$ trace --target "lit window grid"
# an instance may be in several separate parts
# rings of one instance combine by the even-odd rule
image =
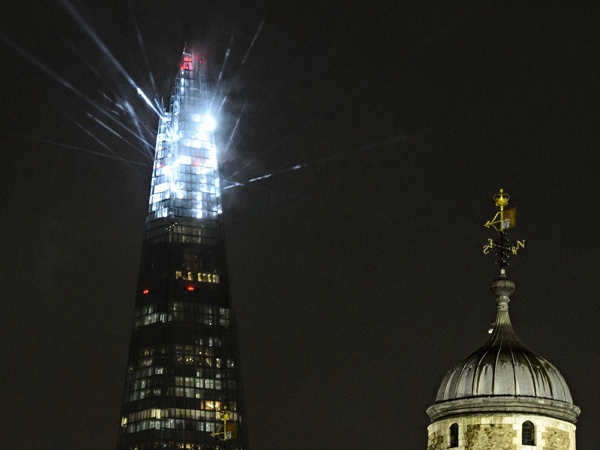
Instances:
[[[198,420],[205,419],[214,420],[219,418],[219,412],[223,406],[221,401],[200,401],[200,409],[172,408],[153,408],[131,413],[122,418],[122,424],[128,425],[135,422],[152,418],[157,419],[187,419]],[[237,421],[238,415],[235,409],[235,405],[231,405],[228,409],[230,412],[230,416],[233,421]]]
[[[185,242],[185,239],[190,238],[203,238],[199,240],[194,240],[194,242],[202,243],[204,240],[208,243],[217,244],[219,241],[220,236],[218,228],[202,227],[182,225],[167,223],[166,226],[166,231],[175,242]],[[165,226],[156,226],[158,227],[148,229],[146,236],[148,238],[152,238],[165,234]]]
[[[191,271],[175,271],[175,279],[180,279],[190,281],[196,281],[204,283],[219,283],[220,279],[219,275],[215,273],[214,274],[208,273],[195,273]]]
[[[199,89],[195,87],[186,88],[186,84],[192,87],[195,81],[181,78],[181,85],[172,96],[171,113],[166,113],[160,122],[157,137],[155,161],[153,171],[151,192],[149,204],[149,221],[166,217],[189,217],[199,219],[218,220],[218,216],[222,211],[220,203],[220,185],[218,173],[217,151],[214,142],[211,119],[207,114],[199,114],[205,109],[206,99],[193,95]]]
[[[195,401],[193,409],[173,408],[155,408],[133,411],[122,418],[122,424],[127,434],[135,433],[147,429],[145,425],[135,425],[136,422],[143,423],[150,419],[162,419],[158,422],[153,422],[161,429],[184,429],[194,431],[204,431],[219,420],[218,412],[223,406],[227,407],[234,421],[240,422],[241,418],[238,413],[238,401],[231,399],[224,402],[219,391],[226,388],[230,393],[241,389],[239,369],[236,369],[235,358],[215,358],[218,368],[212,367],[195,368],[195,375],[169,377],[170,383],[164,384],[164,366],[153,366],[155,353],[164,353],[154,346],[142,348],[138,352],[138,363],[144,361],[147,367],[128,370],[126,398],[130,404],[152,398],[191,399]],[[171,355],[179,358],[197,354],[202,356],[209,355],[213,356],[217,349],[211,347],[188,345],[174,345],[170,350]],[[186,420],[173,428],[171,419]],[[215,338],[209,337],[207,343]]]
[[[229,320],[232,316],[231,309],[219,307],[213,305],[195,302],[173,302],[169,309],[176,312],[186,312],[210,315],[213,317]],[[139,317],[142,315],[153,313],[158,311],[158,304],[148,304],[136,309],[134,317]]]
[[[122,420],[127,424],[151,418],[163,419],[174,418],[178,418],[198,420],[203,419],[211,419],[218,418],[221,406],[221,402],[216,401],[212,402],[206,401],[208,402],[202,402],[202,410],[178,408],[150,409],[145,410],[130,414]],[[236,421],[238,414],[234,411],[230,411],[230,416],[233,421]]]
[[[205,432],[211,432],[216,430],[220,425],[220,416],[219,412],[223,405],[221,401],[202,401],[200,404],[200,409],[176,408],[153,408],[131,413],[121,418],[121,426],[127,429],[128,434],[139,432],[148,429],[182,429]],[[229,402],[229,411],[231,421],[240,422],[241,419],[236,411],[236,402]]]
[[[175,322],[214,326],[229,326],[231,319],[231,314],[229,309],[221,308],[212,308],[208,305],[197,303],[189,303],[177,302],[172,305],[172,311],[163,312],[157,312],[157,305],[145,305],[141,309],[136,309],[134,319],[134,326],[136,330],[143,326],[147,326],[159,323]]]
[[[236,390],[241,389],[241,385],[238,381],[239,373],[234,367],[234,359],[226,358],[228,369],[200,368],[196,369],[195,376],[174,376],[171,383],[165,387],[163,377],[164,371],[163,367],[153,366],[129,371],[127,387],[127,401],[131,403],[145,400],[153,397],[189,399],[196,400],[194,408],[153,408],[132,412],[122,417],[122,425],[127,435],[148,429],[150,419],[161,419],[152,423],[159,429],[184,429],[192,431],[205,431],[213,428],[213,424],[219,421],[219,412],[225,405],[230,412],[231,419],[237,422],[242,422],[238,412],[238,402],[234,400],[224,402],[217,397],[220,389]],[[175,345],[174,349],[176,353],[183,354],[198,352],[204,354],[215,352],[212,348],[184,345]],[[155,355],[155,348],[149,347],[139,350],[139,356]],[[174,424],[173,419],[179,420]]]

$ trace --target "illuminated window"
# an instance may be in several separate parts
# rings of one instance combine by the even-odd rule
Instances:
[[[197,278],[199,282],[214,283],[219,283],[219,276],[218,274],[204,273],[197,273]]]
[[[458,447],[459,438],[458,437],[458,433],[459,429],[458,424],[454,423],[450,426],[449,430],[450,434],[450,447],[453,448]]]
[[[205,404],[205,408],[208,410],[220,410],[221,408],[221,402],[217,401],[206,401]]]
[[[528,445],[535,446],[535,427],[533,423],[529,421],[527,421],[522,424],[522,445]]]
[[[180,271],[176,271],[175,274],[175,278],[177,279],[181,279],[182,277],[182,272]]]

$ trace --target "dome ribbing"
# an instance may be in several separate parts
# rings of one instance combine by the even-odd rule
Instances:
[[[573,405],[572,397],[567,384],[560,372],[548,361],[529,350],[518,338],[511,324],[508,309],[509,296],[514,290],[515,286],[504,274],[491,283],[491,290],[495,293],[498,306],[497,319],[488,341],[478,350],[454,366],[445,376],[438,390],[436,404],[427,411],[432,416],[455,414],[466,407],[480,407],[484,410],[516,410],[549,409],[545,414],[575,422],[580,409]]]

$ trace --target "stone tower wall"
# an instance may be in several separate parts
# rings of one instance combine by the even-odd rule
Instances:
[[[461,450],[576,450],[575,434],[576,426],[572,423],[543,416],[529,415],[508,414],[478,415],[474,414],[444,419],[431,424],[428,428],[428,445],[427,450],[445,450],[450,448],[450,426],[454,423],[458,424],[459,446],[454,448]],[[527,421],[533,422],[535,429],[535,445],[522,445],[522,424]]]

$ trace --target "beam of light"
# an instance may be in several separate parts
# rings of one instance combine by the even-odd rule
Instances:
[[[234,40],[234,36],[231,36],[225,55],[221,69],[218,78],[217,82],[215,86],[214,91],[216,92],[217,89],[222,78],[223,72],[230,54],[232,45]]]
[[[105,108],[100,107],[96,102],[79,90],[59,74],[54,71],[38,59],[17,44],[0,35],[0,40],[6,45],[15,51],[36,68],[80,99],[97,111],[123,128],[145,144],[153,148],[143,137],[136,134],[132,130],[128,129],[122,121],[118,120],[106,111]],[[139,148],[125,139],[117,133],[114,133],[119,137],[139,151]],[[105,98],[114,103],[114,101],[104,93],[100,92]],[[99,123],[98,119],[93,119]],[[103,126],[107,126],[102,123]]]
[[[154,132],[144,123],[140,123],[139,119],[129,102],[123,100],[118,103],[123,105],[121,106],[127,114],[130,119],[130,121],[135,128],[136,132],[132,133],[141,143],[145,144],[148,149],[148,156],[151,161],[153,157],[154,146],[144,138],[144,130],[146,133],[146,135],[150,135]]]
[[[227,153],[228,150],[235,134],[238,127],[241,121],[241,119],[245,111],[246,106],[245,102],[240,113],[238,117],[237,118],[236,122],[225,147],[224,153]]]
[[[266,174],[249,180],[248,179],[247,183],[251,183],[257,181],[268,178],[273,176],[275,174]]]
[[[255,161],[264,157],[281,146],[284,142],[298,134],[312,125],[320,123],[321,118],[334,111],[336,107],[340,107],[339,103],[349,100],[349,97],[353,92],[355,90],[347,92],[341,99],[336,101],[328,108],[322,110],[311,118],[302,123],[289,133],[281,138],[280,140],[272,145],[231,175],[232,177],[236,175],[244,169],[252,165]],[[291,67],[284,76],[280,77],[274,87],[270,90],[270,94],[266,100],[262,103],[263,109],[266,109],[268,104],[269,104],[283,85],[287,78],[293,74],[293,68]],[[297,54],[293,61],[295,62],[299,57]],[[242,135],[238,140],[242,140],[244,136]]]
[[[70,48],[73,53],[78,56],[77,60],[85,63],[86,66],[91,73],[93,73],[98,80],[105,81],[105,80],[98,71],[96,67],[90,62],[73,42],[70,42]]]
[[[124,114],[122,116],[117,110],[112,110],[107,107],[100,107],[96,105],[96,109],[104,115],[108,119],[113,122],[119,127],[131,135],[137,140],[148,148],[151,148],[146,155],[150,161],[153,157],[153,146],[153,145],[149,143],[145,137],[137,115],[131,106],[129,102],[122,98],[117,100],[113,99],[105,93],[101,92],[106,101],[113,105]],[[128,126],[124,121],[123,116],[127,118],[128,122],[134,126],[135,130]],[[147,127],[145,127],[146,134],[150,135],[154,133]],[[132,146],[133,144],[123,137],[119,135],[119,137]],[[108,115],[107,110],[112,113]]]
[[[129,75],[103,42],[79,13],[71,3],[67,0],[58,0],[69,13],[70,13],[73,18],[88,35],[92,40],[118,70],[135,89],[137,86],[133,79]]]
[[[127,142],[127,140],[117,132],[114,130],[109,126],[96,117],[90,113],[88,112],[86,115],[101,126],[119,138]]]
[[[131,0],[127,0],[127,3],[132,21],[135,31],[137,40],[140,47],[140,51],[144,60],[146,70],[149,76],[149,77],[154,94],[157,92],[156,84],[152,73],[149,69],[149,64],[148,59],[146,54],[146,50],[142,35],[136,17],[135,11],[133,6]]]
[[[110,158],[114,158],[122,160],[128,164],[143,164],[147,166],[151,166],[148,162],[147,164],[135,162],[136,161],[127,160],[121,157],[112,149],[90,131],[82,125],[76,121],[72,119],[70,119],[74,124],[104,148],[112,155],[102,154],[105,156]],[[97,152],[92,153],[97,155]],[[136,171],[138,170],[132,167]]]
[[[121,118],[121,120],[117,117],[106,116],[142,144],[142,149],[145,149],[145,152],[138,147],[119,135],[119,136],[123,141],[132,146],[138,151],[146,156],[149,161],[152,161],[153,157],[154,147],[145,137],[145,135],[150,135],[154,132],[146,125],[140,123],[138,116],[134,113],[133,109],[127,101],[122,100],[121,102],[113,102],[124,114],[128,121],[135,130],[127,126]],[[118,116],[118,113],[114,112],[115,116]],[[105,123],[100,125],[102,125],[106,127]],[[95,117],[94,121],[98,121]]]
[[[98,143],[108,151],[112,153],[114,153],[114,151],[100,139],[96,136],[90,131],[78,122],[75,120],[68,117],[66,117],[70,120],[79,128],[85,133],[87,134]]]
[[[110,51],[108,48],[91,27],[68,0],[58,0],[69,13],[70,13],[73,18],[92,40],[127,81],[140,95],[140,88]],[[161,112],[154,108],[151,102],[147,100],[147,103],[156,114],[161,117]],[[144,93],[143,97],[146,101],[147,97]]]
[[[93,103],[90,99],[78,90],[70,83],[39,60],[15,43],[5,38],[4,36],[0,35],[0,39],[3,43],[17,52],[29,62],[49,77],[57,82],[61,85],[69,90],[77,96],[82,98],[89,102]]]
[[[146,94],[142,90],[142,88],[138,87],[137,89],[137,93],[138,93],[140,97],[142,97],[149,107],[156,111],[153,104],[152,103]],[[159,113],[159,116],[163,115]]]
[[[228,94],[227,94],[223,96],[223,99],[217,111],[217,115],[219,114],[226,101],[228,97]]]
[[[250,52],[254,45],[264,25],[264,20],[262,20],[259,25],[256,31],[248,49],[245,54],[240,65],[240,67],[244,65],[250,53]]]
[[[144,136],[144,130],[148,136],[154,133],[146,124],[140,124],[138,117],[130,103],[123,98],[114,99],[101,90],[100,93],[104,99],[123,113],[123,114],[135,128],[134,130],[126,126],[123,119],[106,114],[106,110],[110,111],[115,116],[120,116],[119,112],[115,110],[111,110],[107,107],[100,109],[104,114],[108,118],[114,122],[123,129],[133,136],[148,148],[148,159],[152,161],[154,146],[148,142]]]
[[[303,122],[290,132],[268,148],[259,155],[234,172],[230,177],[233,177],[243,170],[252,165],[255,161],[264,157],[282,145],[288,140],[315,125],[322,122],[322,118],[334,112],[352,99],[370,85],[368,80],[362,80],[361,84],[357,84],[352,88],[345,92],[345,94],[330,102],[330,106],[321,110],[310,118]],[[269,101],[283,83],[283,78],[281,78],[278,83],[272,91],[269,97]],[[286,77],[290,75],[288,73]]]
[[[231,52],[231,49],[234,39],[231,35],[230,39],[220,71],[217,82],[214,89],[212,91],[212,95],[209,107],[209,111],[211,111],[214,103],[217,97],[218,87],[223,75],[227,61]],[[219,113],[221,109],[225,100],[225,98],[221,103],[220,107],[217,109]]]
[[[138,152],[144,156],[148,157],[148,153],[145,152],[136,145],[132,143],[117,132],[98,118],[91,114],[92,113],[87,112],[86,115],[95,122],[104,128],[108,131],[116,136],[123,141],[128,144]]]
[[[382,73],[370,79],[364,78],[362,83],[358,84],[339,99],[328,109],[322,111],[313,118],[312,122],[317,124],[317,120],[353,98],[366,89],[373,85],[374,81],[378,78],[382,76]],[[250,166],[257,160],[264,157],[272,151],[280,146],[288,139],[293,137],[306,128],[311,125],[310,119],[307,124],[298,126],[295,130],[289,133],[278,142],[274,144],[252,160],[251,160],[231,175],[232,177],[239,173],[244,169]],[[442,38],[448,31],[448,26],[445,30],[440,29],[437,34],[430,36],[431,39],[424,42],[422,46],[417,47],[413,47],[413,53],[424,51],[422,47],[429,46]],[[281,77],[270,93],[269,97],[262,103],[265,108],[283,84],[284,79],[292,73],[293,66],[288,73]],[[260,24],[250,45],[242,61],[241,66],[245,63],[246,59],[264,24],[264,19]],[[450,22],[455,30],[463,22],[464,18],[457,20]],[[296,65],[296,60],[303,55],[299,54],[290,63]],[[320,27],[314,27],[317,29],[326,29],[323,21]],[[311,47],[305,46],[305,53]]]
[[[136,86],[136,90],[139,95],[141,96],[151,109],[153,111],[154,111],[159,118],[162,118],[163,114],[161,110],[156,109],[145,93],[143,91],[141,88]]]
[[[230,183],[232,184],[229,186],[223,187],[224,190],[234,187],[242,187],[246,186],[245,184],[231,180],[224,180]]]
[[[235,182],[231,180],[226,180],[232,184],[222,189],[226,190],[235,187],[245,186],[251,183],[272,177],[281,175],[289,172],[324,163],[339,158],[384,146],[389,144],[407,140],[409,136],[405,134],[398,134],[387,139],[350,150],[336,153],[332,155],[316,160],[300,164],[285,168],[273,173],[267,174],[250,179],[245,182]],[[419,135],[423,133],[415,133],[415,135]]]
[[[118,156],[95,151],[88,149],[67,144],[49,140],[37,137],[31,136],[27,136],[27,138],[44,143],[72,150],[94,155],[117,160],[128,163],[142,166],[147,167],[151,167],[151,164],[143,162],[134,161]]]
[[[322,122],[322,118],[341,108],[346,103],[350,101],[360,93],[372,86],[373,80],[365,76],[357,83],[337,98],[330,102],[330,107],[319,109],[314,115],[299,125],[292,131],[251,160],[230,176],[235,176],[243,170],[281,146],[288,140],[296,136],[303,131],[317,124]],[[294,75],[298,60],[306,59],[311,49],[311,45],[305,45],[302,50],[291,59],[286,66],[286,71],[278,80],[271,90],[269,96],[261,102],[263,109],[268,109],[269,105],[279,92],[284,85],[289,82],[287,79]],[[321,34],[327,27],[328,16],[323,16],[323,18],[315,29],[321,30]],[[259,26],[253,42],[255,40],[263,25],[264,20]],[[312,36],[311,42],[316,42],[318,33]],[[365,64],[365,70],[370,66]],[[244,138],[243,133],[239,140]]]
[[[423,136],[462,123],[466,123],[482,119],[482,113],[478,113],[463,117],[455,117],[440,124],[435,124],[423,127],[408,134],[397,134],[386,139],[369,144],[361,147],[340,152],[331,155],[317,160],[295,165],[270,174],[252,178],[244,182],[239,182],[228,179],[223,181],[231,184],[223,188],[223,190],[244,186],[259,180],[279,175],[296,170],[324,163],[342,157],[361,152],[378,148],[390,144],[405,141],[409,139]],[[493,117],[499,114],[504,114],[509,106],[514,108],[518,105],[534,104],[545,100],[549,97],[538,97],[538,100],[528,100],[515,102],[491,109],[483,115],[489,117]],[[230,178],[242,170],[251,164],[246,164],[242,169],[238,169]],[[276,146],[289,137],[288,135],[275,145]],[[291,134],[296,134],[296,130]],[[267,153],[272,149],[270,148]]]
[[[228,91],[223,94],[222,92],[221,94],[223,98],[219,107],[217,111],[217,115],[218,115],[229,97],[229,95],[233,87],[233,84],[230,84],[228,89],[226,90]]]

